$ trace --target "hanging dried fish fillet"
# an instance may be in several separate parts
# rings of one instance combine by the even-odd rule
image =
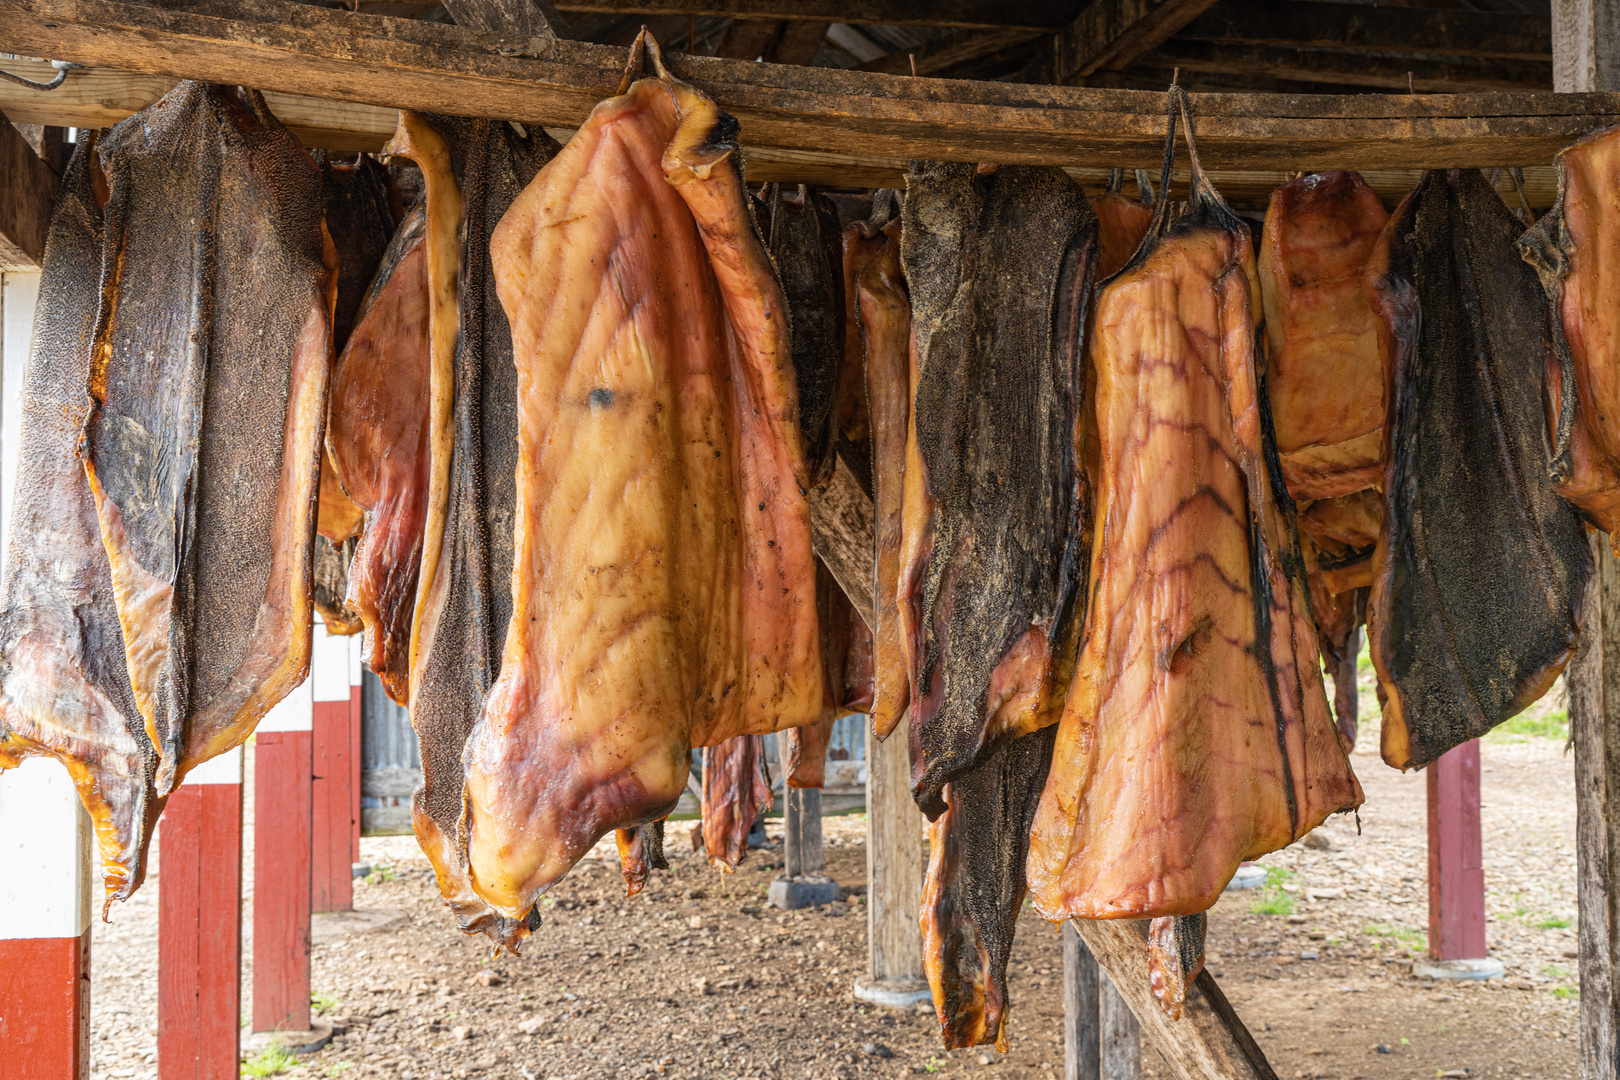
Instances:
[[[418,203],[408,214],[388,246],[333,375],[327,454],[343,490],[365,514],[364,528],[349,567],[348,605],[361,614],[365,629],[362,657],[393,700],[404,705],[409,699],[409,651],[432,479],[429,440],[433,334],[429,322],[442,303],[432,295],[433,284],[450,288],[449,311],[455,312],[454,274],[435,283],[429,275],[426,203]],[[459,195],[439,212],[454,215],[441,242],[452,245],[460,216]],[[433,178],[430,184],[453,184],[453,178]]]
[[[1330,498],[1380,484],[1380,456],[1384,418],[1383,377],[1372,313],[1362,286],[1363,269],[1388,216],[1378,198],[1355,171],[1310,174],[1277,189],[1270,200],[1257,264],[1265,317],[1268,391],[1284,478],[1295,499]]]
[[[770,808],[773,802],[769,783],[765,775],[763,739],[757,735],[741,735],[704,750],[702,781],[702,832],[705,849],[711,864],[724,870],[735,870],[747,856],[747,840],[760,813]]]
[[[540,923],[532,908],[508,918],[498,914],[474,891],[464,852],[462,752],[496,675],[511,613],[512,517],[518,461],[518,385],[510,331],[494,290],[491,236],[505,212],[557,148],[543,132],[520,135],[505,122],[404,113],[394,148],[421,164],[428,183],[427,244],[440,243],[447,286],[455,285],[451,303],[433,303],[429,323],[435,343],[430,385],[424,398],[445,411],[432,413],[429,475],[441,517],[430,512],[423,528],[422,561],[411,624],[410,712],[421,750],[423,782],[412,798],[413,830],[434,865],[439,890],[465,932],[482,933],[508,949]],[[454,348],[437,351],[440,328]]]
[[[1052,726],[993,747],[984,759],[945,787],[946,811],[930,824],[930,858],[921,911],[925,967],[946,1048],[993,1043],[1006,1052],[1008,1002],[1006,970],[1025,893],[1027,841],[1051,761],[1056,728]]]
[[[1145,186],[1142,172],[1137,173],[1140,199],[1134,200],[1126,198],[1121,191],[1123,171],[1114,169],[1107,192],[1089,200],[1098,220],[1098,249],[1096,279],[1100,283],[1120,270],[1130,259],[1146,234],[1155,213],[1150,188]]]
[[[1180,1019],[1189,986],[1204,968],[1207,917],[1203,912],[1193,915],[1157,918],[1151,921],[1148,938],[1150,985],[1156,999],[1170,1020]]]
[[[842,465],[850,470],[868,497],[874,496],[873,431],[868,399],[867,370],[860,313],[857,308],[858,284],[868,262],[889,240],[881,231],[895,210],[895,192],[880,188],[873,196],[871,217],[845,227],[841,236],[842,278],[845,336],[844,354],[834,415],[835,448]]]
[[[108,559],[103,548],[94,504],[77,449],[85,415],[91,346],[101,292],[102,214],[92,187],[93,142],[82,134],[64,175],[47,240],[32,347],[20,396],[22,426],[18,436],[17,473],[0,611],[0,769],[13,767],[29,756],[55,757],[68,768],[95,828],[105,874],[105,904],[128,898],[143,880],[145,851],[164,801],[151,791],[158,760],[130,686]]]
[[[790,354],[793,359],[800,413],[800,430],[806,446],[806,461],[813,483],[820,484],[831,476],[838,433],[833,423],[845,354],[845,305],[842,290],[842,256],[837,211],[825,196],[801,184],[793,194],[773,183],[764,191],[767,246],[779,274],[791,329]]]
[[[863,342],[864,364],[871,425],[875,544],[872,632],[875,678],[871,720],[876,737],[883,740],[897,726],[909,703],[912,666],[900,621],[899,581],[903,538],[903,498],[915,364],[911,349],[911,311],[901,267],[900,221],[895,219],[878,232],[856,280],[859,331]]]
[[[189,768],[246,740],[259,718],[307,674],[312,618],[309,588],[328,377],[333,276],[323,244],[319,173],[306,151],[276,120],[257,93],[184,82],[156,104],[116,126],[101,148],[111,192],[106,212],[106,291],[89,380],[91,410],[85,426],[84,458],[111,567],[134,696],[161,756],[155,791],[166,795]]]
[[[810,722],[821,713],[821,679],[805,474],[780,290],[751,221],[736,159],[735,122],[701,94],[667,75],[647,41],[659,74],[602,103],[511,207],[492,240],[496,286],[510,320],[518,375],[519,459],[512,616],[498,678],[465,750],[468,854],[477,891],[502,915],[520,916],[605,833],[665,817],[685,788],[688,749]]]
[[[825,760],[836,720],[849,713],[868,711],[872,700],[871,635],[830,572],[818,559],[816,565],[816,588],[824,678],[822,716],[816,722],[779,732],[778,743],[787,786],[798,788],[822,788],[825,780]]]
[[[669,870],[669,866],[663,850],[665,821],[661,819],[628,829],[616,830],[616,841],[628,897],[633,897],[642,891],[653,869]]]
[[[909,171],[901,249],[912,310],[917,366],[903,505],[904,548],[899,577],[901,624],[913,657],[910,736],[914,795],[930,819],[943,812],[942,786],[971,766],[987,744],[1052,723],[1077,641],[1078,623],[1071,618],[1084,574],[1088,486],[1079,454],[1084,390],[1082,345],[1096,257],[1096,219],[1081,188],[1059,168],[1009,166],[980,177],[972,164],[914,163]]]
[[[1581,600],[1592,565],[1584,530],[1574,509],[1555,494],[1543,400],[1549,312],[1533,271],[1513,254],[1523,226],[1476,170],[1428,172],[1396,210],[1368,267],[1367,285],[1378,317],[1390,406],[1384,485],[1386,506],[1368,607],[1369,648],[1384,694],[1382,753],[1398,769],[1422,765],[1504,721],[1540,697],[1563,669],[1577,643]]]
[[[1611,198],[1620,169],[1620,127],[1597,132],[1560,151],[1555,157],[1560,194],[1552,210],[1523,235],[1516,246],[1538,271],[1556,316],[1551,326],[1555,357],[1546,374],[1556,490],[1617,543],[1620,536],[1620,370],[1620,322],[1611,309],[1620,267],[1620,215]]]
[[[1193,155],[1191,199],[1179,222],[1146,244],[1098,294],[1091,353],[1096,369],[1100,461],[1086,636],[1057,734],[1053,763],[1035,820],[1027,866],[1034,908],[1047,918],[1135,918],[1195,914],[1211,906],[1241,862],[1297,840],[1331,813],[1358,806],[1362,795],[1336,736],[1324,692],[1291,505],[1282,491],[1257,363],[1258,293],[1249,231],[1212,188]],[[1185,94],[1174,88],[1170,100],[1186,114]]]

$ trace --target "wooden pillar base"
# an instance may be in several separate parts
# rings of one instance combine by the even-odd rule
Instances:
[[[77,937],[0,939],[0,1046],[4,1046],[2,1071],[7,1080],[78,1080],[89,1075],[89,970],[90,930]]]

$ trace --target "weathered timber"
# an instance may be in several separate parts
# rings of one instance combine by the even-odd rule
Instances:
[[[1581,1076],[1586,1080],[1611,1080],[1620,1074],[1620,1001],[1620,910],[1613,887],[1613,872],[1620,864],[1620,839],[1614,826],[1620,809],[1620,564],[1608,551],[1608,536],[1597,533],[1591,539],[1598,570],[1588,583],[1582,641],[1568,669],[1570,734],[1573,742],[1577,821],[1577,874]]]
[[[1027,68],[1023,76],[1033,82],[1072,84],[1096,72],[1125,68],[1162,43],[1211,6],[1214,0],[1096,0],[1083,9],[1071,24],[1058,32]]]
[[[1620,5],[1614,0],[1551,0],[1551,28],[1555,90],[1565,93],[1620,90]]]
[[[1373,56],[1351,52],[1310,50],[1292,46],[1236,44],[1224,41],[1193,41],[1178,39],[1167,41],[1142,57],[1142,62],[1160,68],[1180,68],[1184,72],[1204,72],[1224,74],[1262,74],[1272,78],[1405,90],[1409,84],[1423,93],[1475,93],[1499,91],[1552,90],[1551,55],[1535,60],[1486,58],[1445,61],[1425,57]]]
[[[457,25],[484,32],[534,38],[561,39],[569,37],[566,22],[549,0],[444,0],[444,6]]]
[[[0,271],[38,271],[41,267],[51,214],[60,184],[59,178],[4,114],[0,112]]]
[[[749,61],[763,60],[772,63],[810,65],[827,33],[828,23],[806,21],[738,19],[730,24],[716,53],[720,57]]]
[[[1529,14],[1349,3],[1277,3],[1272,0],[1222,0],[1178,31],[1177,40],[1217,42],[1230,45],[1256,45],[1303,49],[1325,49],[1386,53],[1421,52],[1426,55],[1547,61],[1552,57],[1551,30],[1547,18]]]
[[[872,500],[860,487],[851,470],[840,463],[832,479],[825,487],[812,491],[809,498],[811,515],[813,548],[843,590],[855,610],[870,627],[873,607],[874,510]]]
[[[567,13],[674,15],[686,17],[732,17],[742,19],[775,19],[856,24],[919,25],[977,29],[1010,28],[1049,33],[1064,27],[1084,5],[1084,0],[931,0],[926,4],[911,0],[562,0],[556,7]]]
[[[1063,1004],[1064,1080],[1140,1080],[1142,1060],[1140,1025],[1070,921],[1063,928]]]
[[[928,997],[919,916],[923,893],[923,818],[910,794],[910,762],[904,737],[894,737],[879,743],[867,724],[866,737],[868,834],[867,843],[869,964],[865,979],[856,979],[856,997],[884,1004],[899,1004]]]
[[[256,84],[266,90],[465,115],[502,115],[526,123],[573,126],[616,87],[627,55],[622,49],[576,42],[520,40],[431,23],[327,10],[280,0],[192,0],[165,6],[109,0],[0,0],[0,50],[162,75]],[[670,67],[737,116],[748,143],[760,149],[839,146],[856,158],[905,158],[1134,167],[1157,158],[1163,143],[1163,93],[942,80],[674,55]],[[1557,149],[1592,129],[1620,122],[1620,95],[1547,94],[1299,96],[1194,95],[1205,167],[1300,169],[1523,165],[1545,163]]]
[[[1074,920],[1072,924],[1139,1022],[1144,1033],[1180,1080],[1276,1080],[1275,1072],[1209,972],[1204,970],[1188,988],[1181,1019],[1172,1021],[1156,1001],[1150,987],[1145,921],[1109,920]]]
[[[985,58],[1007,49],[1033,40],[1040,35],[1036,32],[1015,28],[999,28],[991,30],[958,31],[921,44],[913,49],[889,54],[859,66],[859,70],[903,75],[911,74],[914,60],[916,74],[920,76],[933,75],[961,65]]]

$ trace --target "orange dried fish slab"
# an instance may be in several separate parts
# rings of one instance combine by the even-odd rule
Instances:
[[[511,324],[518,383],[518,447],[512,614],[499,675],[465,751],[467,846],[473,883],[498,913],[518,918],[604,834],[664,817],[685,789],[689,748],[808,723],[821,716],[821,676],[804,461],[781,292],[752,221],[738,169],[735,122],[701,94],[661,72],[602,104],[512,206],[491,241],[497,291]]]

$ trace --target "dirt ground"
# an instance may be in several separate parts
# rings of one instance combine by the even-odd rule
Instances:
[[[828,909],[784,914],[763,905],[780,850],[756,851],[738,874],[722,878],[685,844],[688,823],[670,825],[671,869],[635,899],[625,900],[615,858],[605,844],[546,897],[544,925],[521,957],[491,958],[487,946],[457,934],[437,898],[428,864],[407,837],[366,839],[362,854],[379,870],[356,888],[356,906],[395,921],[381,929],[350,931],[351,920],[317,917],[313,981],[318,1006],[343,1033],[328,1048],[282,1069],[286,1076],[530,1080],[652,1076],[792,1080],[986,1071],[1007,1080],[1061,1076],[1061,941],[1051,925],[1026,912],[1011,966],[1011,1052],[942,1050],[929,1008],[894,1013],[855,1002],[849,988],[865,964],[863,820],[855,815],[828,819],[828,870],[849,895]],[[1299,846],[1266,858],[1267,887],[1227,895],[1210,915],[1209,964],[1282,1078],[1571,1077],[1578,1075],[1575,968],[1574,813],[1571,766],[1560,735],[1561,705],[1554,697],[1487,739],[1483,751],[1484,833],[1491,950],[1508,968],[1503,981],[1437,984],[1412,977],[1409,960],[1425,947],[1425,778],[1391,771],[1376,757],[1377,720],[1367,724],[1353,761],[1368,795],[1359,819],[1339,817],[1318,831],[1322,846]],[[95,931],[92,1076],[122,1080],[155,1076],[155,873],[140,894]],[[1168,1075],[1150,1050],[1144,1075]],[[277,1063],[255,1059],[245,1069],[263,1076]],[[1374,713],[1370,686],[1363,686],[1363,716]]]

